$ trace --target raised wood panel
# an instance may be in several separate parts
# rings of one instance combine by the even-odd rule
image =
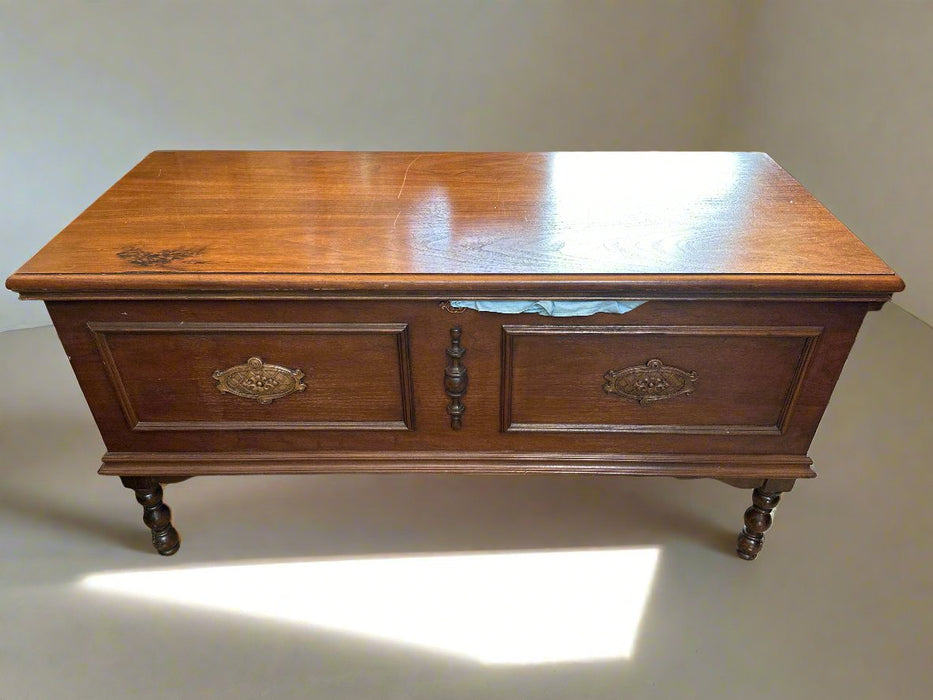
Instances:
[[[282,324],[274,323],[88,322],[91,331],[128,424],[133,431],[248,430],[406,430],[415,428],[408,328],[405,323],[326,323]],[[251,399],[220,392],[212,373],[241,364],[252,356],[304,372],[307,389],[263,404]]]
[[[787,426],[822,327],[613,326],[507,325],[502,328],[501,430],[512,432],[615,432],[725,435],[782,435]],[[654,359],[698,376],[692,392],[643,404],[604,391],[605,376],[608,371],[641,366]]]

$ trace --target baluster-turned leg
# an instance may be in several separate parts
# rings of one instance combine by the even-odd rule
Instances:
[[[772,512],[778,505],[782,492],[777,490],[765,490],[768,486],[766,483],[764,488],[755,488],[752,495],[753,505],[746,510],[744,516],[745,525],[737,540],[737,555],[746,560],[754,560],[762,549],[764,538],[764,534],[771,526],[773,521]]]
[[[134,490],[137,500],[143,507],[143,522],[152,530],[152,543],[160,555],[169,556],[177,552],[180,545],[180,536],[171,521],[171,511],[167,505],[162,502],[163,490],[158,480],[148,477],[120,477],[124,486]]]

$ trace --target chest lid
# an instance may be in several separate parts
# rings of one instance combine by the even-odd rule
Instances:
[[[669,295],[758,293],[886,295],[904,288],[900,278],[779,165],[763,153],[633,152],[504,153],[160,151],[147,156],[6,281],[8,288],[36,298],[185,294],[419,294],[440,296],[568,298],[590,296],[644,298]]]

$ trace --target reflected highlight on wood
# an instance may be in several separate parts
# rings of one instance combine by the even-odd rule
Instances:
[[[895,274],[772,159],[762,153],[466,153],[165,151],[151,153],[10,278],[11,288],[26,292],[125,294],[131,290],[240,292],[327,289],[338,291],[400,291],[486,288],[514,293],[533,276],[536,286],[571,291],[596,282],[615,293],[682,292],[769,289],[890,293],[903,287]]]

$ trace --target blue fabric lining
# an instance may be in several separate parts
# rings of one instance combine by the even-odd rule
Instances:
[[[508,314],[531,313],[547,316],[563,317],[580,316],[587,316],[599,313],[609,313],[624,314],[643,304],[643,301],[587,300],[583,301],[569,300],[558,301],[542,300],[452,300],[450,303],[452,307],[471,309],[479,311]]]

